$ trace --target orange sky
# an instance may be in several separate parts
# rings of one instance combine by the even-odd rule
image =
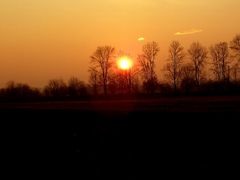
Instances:
[[[111,45],[130,54],[134,57],[139,51],[143,43],[154,40],[158,42],[161,49],[156,71],[161,75],[161,66],[166,63],[167,51],[169,45],[172,40],[179,40],[187,49],[190,42],[197,40],[207,46],[219,41],[230,41],[236,34],[240,33],[240,0],[126,0],[0,0],[0,86],[4,86],[8,80],[12,80],[29,84],[38,87],[45,85],[49,79],[56,78],[62,78],[65,80],[72,76],[76,76],[83,80],[87,81],[88,75],[89,56],[93,53],[97,46],[104,45]],[[145,41],[138,41],[138,37],[144,37]]]

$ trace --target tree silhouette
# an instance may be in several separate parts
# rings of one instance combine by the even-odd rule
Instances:
[[[58,98],[61,97],[66,97],[67,95],[67,86],[63,80],[61,79],[52,79],[54,80],[50,80],[48,84],[44,89],[44,93],[46,96]]]
[[[194,79],[195,77],[195,71],[194,66],[190,63],[186,64],[181,65],[181,71],[180,69],[181,74],[180,74],[181,76],[182,81],[184,79]]]
[[[194,69],[195,79],[197,85],[200,85],[200,81],[202,73],[202,69],[203,71],[205,60],[206,62],[208,52],[206,48],[202,46],[199,42],[196,42],[192,43],[189,50],[188,51],[191,60],[193,64]]]
[[[177,41],[173,41],[170,45],[169,50],[169,56],[168,61],[170,61],[165,67],[165,69],[167,72],[166,76],[171,82],[174,89],[175,94],[176,93],[178,84],[181,77],[181,66],[183,62],[183,58],[185,57],[184,49],[182,45]]]
[[[227,80],[227,78],[229,74],[229,66],[230,62],[229,59],[229,55],[228,44],[225,42],[221,42],[216,44],[215,45],[210,47],[210,52],[211,54],[213,67],[212,70],[215,75],[217,80],[219,81],[223,81]]]
[[[157,77],[154,68],[155,70],[155,63],[157,59],[157,56],[160,50],[158,43],[153,41],[153,42],[145,44],[142,49],[142,54],[138,56],[138,61],[141,68],[141,71],[144,79],[144,83],[147,87],[148,90],[149,88],[150,93],[153,93],[155,90],[157,81]]]
[[[185,94],[188,94],[193,87],[194,87],[195,83],[195,70],[193,65],[189,63],[190,64],[186,64],[182,65],[181,70],[181,82],[180,86],[183,91],[184,89]]]
[[[6,87],[4,91],[5,96],[7,97],[21,99],[32,99],[38,97],[40,97],[40,91],[36,88],[31,88],[28,84],[20,83],[16,83],[13,81],[9,81],[11,82],[8,82]]]
[[[232,75],[234,80],[237,81],[239,72],[240,72],[240,66],[239,68],[240,60],[240,34],[239,34],[237,35],[236,35],[230,43],[231,54],[233,59],[236,60],[236,61],[232,67],[231,68],[231,75]]]
[[[118,94],[123,95],[132,94],[136,81],[139,71],[138,64],[134,63],[134,65],[128,69],[120,69],[118,63],[114,63],[109,74],[109,90],[111,94]],[[121,52],[119,52],[116,59],[120,59],[123,57],[129,57],[131,60],[130,55],[126,55],[126,53]]]
[[[100,80],[103,87],[104,95],[106,96],[108,92],[109,73],[109,69],[110,69],[112,64],[111,60],[112,61],[115,50],[113,47],[109,46],[104,46],[102,47],[98,47],[97,49],[91,57],[91,68],[95,69],[100,75]]]
[[[232,50],[234,58],[236,58],[239,63],[240,63],[240,33],[238,36],[237,34],[234,38],[230,43],[230,49]]]
[[[69,79],[68,84],[68,95],[71,97],[86,97],[87,95],[87,90],[86,86],[84,82],[79,80],[78,78],[74,77],[73,77]]]
[[[95,96],[98,95],[99,78],[99,74],[97,70],[93,67],[90,67],[89,70],[90,74],[89,81],[90,88],[92,89],[93,93]]]
[[[230,75],[232,81],[233,79],[236,83],[237,79],[238,81],[239,75],[240,70],[239,63],[235,63],[231,66],[231,67],[230,71],[231,69]]]
[[[117,80],[118,89],[121,95],[122,94],[131,94],[136,86],[136,84],[138,84],[137,80],[138,78],[139,70],[137,66],[135,66],[127,70],[123,70],[125,71],[119,70],[115,71],[118,73],[115,75],[115,79]]]

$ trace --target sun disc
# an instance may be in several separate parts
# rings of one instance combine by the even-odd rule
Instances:
[[[127,57],[123,57],[119,59],[117,63],[119,69],[125,70],[129,70],[132,66],[133,64],[132,60],[131,60]]]

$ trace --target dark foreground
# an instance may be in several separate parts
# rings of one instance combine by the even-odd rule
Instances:
[[[44,167],[69,166],[78,167],[90,177],[96,179],[100,177],[110,176],[114,179],[136,179],[140,176],[158,172],[167,168],[205,170],[211,168],[236,167],[236,155],[238,144],[239,128],[238,123],[240,115],[240,97],[190,97],[188,98],[164,98],[156,100],[138,100],[73,102],[23,103],[8,103],[0,104],[2,140],[2,147],[5,151],[8,166],[22,167],[24,161],[28,164],[27,168],[33,168],[42,163]]]

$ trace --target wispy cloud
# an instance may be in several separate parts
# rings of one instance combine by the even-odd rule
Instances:
[[[191,29],[191,30],[177,32],[173,35],[177,36],[184,35],[189,35],[202,32],[204,30],[202,29]]]
[[[140,37],[139,36],[138,41],[144,41],[146,39],[144,37]]]

